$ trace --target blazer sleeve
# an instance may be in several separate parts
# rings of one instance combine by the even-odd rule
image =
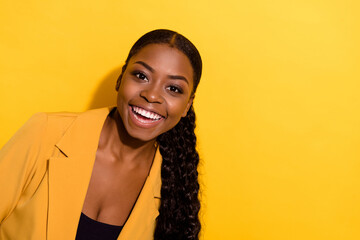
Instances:
[[[37,113],[30,118],[15,134],[4,146],[0,151],[0,191],[1,195],[0,200],[0,224],[9,215],[16,206],[22,193],[29,183],[36,170],[37,161],[41,152],[41,148],[46,134],[47,114],[43,113]]]

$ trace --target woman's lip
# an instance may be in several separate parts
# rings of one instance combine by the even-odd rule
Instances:
[[[131,106],[129,106],[129,112],[130,118],[135,125],[142,128],[151,128],[157,125],[164,120],[164,117],[159,118],[161,119],[155,120],[143,117],[142,116],[138,114],[133,111],[133,107]]]
[[[131,108],[135,107],[138,108],[142,109],[148,112],[153,113],[160,116],[160,117],[165,118],[165,116],[151,109],[146,108],[146,107],[135,105],[130,105]]]

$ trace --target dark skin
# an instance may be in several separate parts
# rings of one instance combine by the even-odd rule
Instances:
[[[92,174],[82,212],[92,219],[109,224],[121,226],[125,223],[145,181],[150,169],[155,152],[154,141],[135,148],[131,146],[122,144],[121,137],[124,141],[127,137],[124,131],[120,131],[116,123],[122,125],[118,115],[116,112],[105,121],[101,135]],[[117,131],[120,134],[110,134]]]
[[[156,150],[155,144],[157,136],[175,126],[181,118],[185,116],[192,103],[193,71],[189,60],[183,53],[176,49],[163,44],[150,44],[142,49],[131,58],[120,82],[118,92],[118,101],[116,110],[111,112],[107,118],[101,131],[98,148],[92,174],[82,212],[92,219],[109,224],[120,226],[124,225],[148,176]],[[153,119],[142,118],[132,110],[133,105],[152,114]]]

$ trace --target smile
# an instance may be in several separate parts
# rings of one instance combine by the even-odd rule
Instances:
[[[131,115],[135,123],[141,127],[151,127],[157,124],[160,120],[164,119],[164,117],[154,112],[146,110],[142,108],[135,106],[130,106],[132,114]]]
[[[149,111],[146,110],[142,108],[136,106],[132,106],[132,111],[137,114],[142,116],[142,117],[150,119],[156,121],[156,120],[160,120],[162,117],[162,116],[156,113]]]

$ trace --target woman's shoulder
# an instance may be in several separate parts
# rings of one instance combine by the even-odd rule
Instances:
[[[43,115],[45,114],[46,116],[55,120],[65,120],[71,119],[69,120],[76,118],[80,116],[92,117],[101,116],[107,116],[110,111],[114,108],[114,106],[111,106],[107,107],[94,109],[90,109],[82,112],[69,112],[65,111],[61,112],[48,112],[38,113],[34,114],[34,116],[39,115]]]
[[[91,121],[92,119],[96,120],[97,119],[104,119],[114,107],[112,105],[111,107],[107,107],[95,109],[92,109],[81,112],[65,112],[67,111],[59,112],[43,112],[37,113],[32,116],[29,121],[32,122],[46,122],[46,123],[50,128],[57,127],[66,128],[70,126],[73,122],[77,120],[84,121]]]
[[[25,123],[15,134],[10,140],[9,142],[11,142],[19,139],[23,139],[30,142],[34,142],[41,139],[42,141],[51,142],[55,141],[61,137],[72,125],[76,124],[80,126],[84,126],[85,125],[89,126],[88,129],[96,125],[101,125],[104,120],[113,107],[108,107],[104,108],[88,110],[83,112],[40,112],[36,113],[29,118]]]

